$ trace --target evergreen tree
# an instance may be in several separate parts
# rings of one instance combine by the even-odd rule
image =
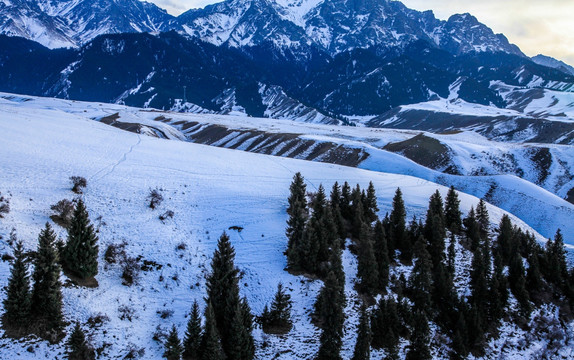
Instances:
[[[239,323],[238,319],[242,319],[241,314],[237,314],[239,308],[241,309],[239,296],[238,275],[238,271],[234,264],[235,252],[229,241],[228,235],[224,232],[218,242],[218,247],[215,252],[211,263],[212,271],[208,277],[206,283],[207,287],[208,301],[212,306],[219,334],[221,334],[221,343],[225,354],[229,357],[233,350],[235,340],[238,335],[232,332],[233,326],[233,321],[237,327]],[[241,332],[242,340],[246,344],[252,341],[251,334],[251,329],[247,329],[244,322],[245,330],[245,334]],[[243,314],[244,317],[251,317],[251,314]]]
[[[504,316],[504,309],[506,306],[508,299],[508,289],[506,276],[504,274],[504,268],[500,254],[495,254],[494,261],[493,272],[489,286],[488,307],[489,321],[496,323]]]
[[[393,348],[397,348],[399,342],[399,338],[401,323],[398,312],[397,305],[393,297],[391,297],[387,300],[381,296],[374,311],[371,323],[372,335],[372,339],[371,343],[374,349],[384,349],[388,352],[392,352]]]
[[[368,223],[371,224],[377,220],[377,213],[379,210],[377,203],[376,195],[374,186],[372,182],[369,182],[369,184],[366,195],[366,200],[363,205],[365,206],[365,217]]]
[[[432,280],[432,265],[430,256],[426,248],[424,238],[420,237],[415,245],[415,254],[416,258],[414,266],[409,279],[409,291],[411,295],[410,297],[414,304],[415,311],[426,311],[430,312],[432,302],[431,299],[431,294],[433,293]]]
[[[165,351],[164,349],[163,357],[169,360],[177,360],[181,359],[182,349],[181,343],[178,334],[176,327],[173,325],[171,330],[164,345]]]
[[[340,206],[342,217],[348,220],[352,219],[351,202],[351,190],[350,186],[348,182],[345,182],[341,190],[341,199]]]
[[[389,245],[388,249],[390,255],[396,249],[400,250],[402,254],[406,247],[403,241],[405,236],[406,224],[406,212],[401,190],[398,187],[393,198],[392,207],[389,219],[390,221],[390,228],[388,233],[389,239]]]
[[[462,228],[462,219],[461,221],[462,214],[459,207],[460,203],[457,192],[452,185],[449,190],[445,199],[445,206],[444,210],[445,214],[445,222],[446,226],[451,232],[456,234],[459,233]]]
[[[364,304],[361,307],[361,312],[358,330],[357,339],[355,346],[353,355],[352,360],[370,360],[370,347],[372,336],[369,315],[366,308]]]
[[[522,314],[526,316],[530,314],[531,310],[531,306],[529,302],[529,295],[526,289],[526,281],[522,257],[518,254],[514,254],[510,262],[508,279],[512,292],[517,300],[519,302]]]
[[[226,353],[228,360],[235,360],[252,359],[253,354],[250,355],[253,345],[250,330],[244,325],[244,316],[241,302],[237,302],[236,309],[234,313],[234,316],[230,324],[229,338],[229,349]]]
[[[526,288],[529,293],[531,300],[534,294],[540,291],[542,286],[542,282],[540,269],[539,260],[538,261],[539,256],[537,252],[535,252],[528,255],[528,264],[529,264],[526,277]]]
[[[341,196],[341,192],[339,184],[335,182],[332,188],[330,196],[330,201],[331,209],[333,220],[336,226],[339,238],[342,239],[346,239],[346,228],[344,219],[342,215],[341,206],[342,197]]]
[[[559,287],[563,287],[565,281],[568,277],[568,273],[567,269],[564,244],[562,235],[559,228],[556,233],[553,241],[549,240],[546,245],[546,267],[545,276],[549,282],[553,283]]]
[[[453,360],[460,360],[465,359],[468,352],[466,348],[467,337],[466,332],[466,325],[463,314],[459,311],[456,325],[453,331],[451,347],[452,348],[451,357],[449,357]]]
[[[357,275],[359,279],[359,290],[367,294],[374,295],[379,288],[379,276],[377,268],[377,264],[373,247],[373,243],[370,226],[364,222],[361,231],[361,235],[358,252],[358,264]]]
[[[456,251],[455,247],[456,239],[453,233],[451,235],[448,248],[447,265],[447,270],[451,277],[454,277],[455,271],[456,255]]]
[[[306,191],[306,186],[300,173],[296,173],[290,187],[290,195],[288,199],[289,205],[287,209],[289,216],[287,223],[286,235],[288,239],[288,244],[286,252],[289,268],[296,270],[300,270],[302,266],[303,258],[305,227],[308,215],[307,203],[305,195]]]
[[[427,318],[424,311],[416,310],[414,316],[414,324],[411,339],[411,343],[405,359],[408,360],[431,360],[432,358],[429,347],[430,339],[430,331]]]
[[[431,256],[434,268],[444,260],[445,241],[444,240],[446,236],[444,214],[442,198],[438,190],[429,198],[429,205],[425,224],[424,233],[429,245],[429,252]]]
[[[479,227],[480,235],[484,238],[488,236],[488,231],[490,222],[489,217],[488,211],[486,207],[486,202],[482,199],[480,199],[479,203],[476,208],[476,217]]]
[[[513,229],[511,221],[508,215],[504,214],[501,220],[499,227],[499,233],[497,237],[497,251],[500,252],[501,258],[504,264],[508,265],[513,254],[517,249],[514,239]]]
[[[37,253],[34,264],[34,271],[32,277],[34,281],[32,292],[31,308],[34,316],[39,323],[38,326],[41,330],[50,331],[54,330],[59,331],[63,325],[62,302],[61,284],[59,279],[61,271],[58,253],[55,247],[56,235],[48,222],[45,227],[39,234]]]
[[[93,277],[98,273],[98,263],[97,259],[98,253],[98,238],[92,224],[90,222],[87,210],[81,198],[77,203],[71,223],[68,229],[68,240],[62,254],[62,261],[63,265],[66,270],[82,279]]]
[[[8,282],[6,297],[3,301],[5,312],[3,320],[13,326],[25,326],[28,322],[31,308],[31,302],[30,281],[22,241],[16,241],[14,251],[14,258],[10,272],[10,276]]]
[[[289,332],[292,326],[291,315],[292,302],[290,295],[286,293],[281,283],[278,283],[277,291],[271,304],[271,311],[266,305],[267,313],[262,316],[262,325],[263,329],[266,333],[281,334]]]
[[[201,347],[202,360],[225,360],[225,355],[222,348],[213,307],[209,301],[208,302],[205,311],[205,324],[204,331],[202,336]]]
[[[481,237],[480,232],[480,226],[477,220],[475,211],[472,206],[468,215],[463,221],[465,228],[465,232],[466,236],[470,243],[470,247],[471,251],[475,251],[479,246]]]
[[[377,265],[378,283],[378,289],[384,292],[388,284],[390,263],[388,254],[387,241],[387,237],[385,232],[384,227],[381,221],[377,221],[375,225],[373,238],[374,240],[374,253]]]
[[[93,349],[89,345],[86,340],[85,335],[78,322],[76,324],[73,331],[68,340],[67,345],[68,349],[67,354],[67,359],[72,360],[90,360],[95,359],[95,354]]]
[[[189,360],[199,360],[201,357],[200,349],[201,343],[201,335],[202,331],[201,324],[201,319],[198,302],[194,301],[192,308],[185,335],[183,342],[183,351],[182,355],[184,359]]]
[[[344,317],[343,309],[344,299],[341,298],[341,293],[339,287],[339,282],[333,272],[329,272],[321,292],[323,295],[321,300],[325,302],[321,306],[322,332],[320,338],[320,345],[317,357],[318,360],[334,360],[341,359],[340,352],[342,344]]]

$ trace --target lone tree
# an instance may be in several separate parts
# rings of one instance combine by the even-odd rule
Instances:
[[[14,259],[10,273],[10,277],[8,281],[7,294],[4,303],[5,314],[3,320],[11,326],[18,326],[22,327],[26,325],[29,319],[31,302],[30,283],[28,272],[28,267],[25,261],[25,257],[23,249],[23,245],[21,241],[17,241],[15,245],[14,254]]]
[[[164,354],[163,352],[163,357],[169,360],[177,360],[181,359],[182,348],[175,325],[173,325],[172,328],[164,345],[165,349]]]
[[[68,240],[66,246],[64,247],[62,257],[64,268],[74,275],[82,279],[94,277],[98,272],[98,263],[97,259],[98,253],[97,237],[93,226],[90,222],[88,214],[84,202],[80,199],[77,204],[68,232]]]
[[[49,223],[46,223],[46,227],[41,231],[38,239],[39,243],[35,260],[33,276],[34,283],[32,293],[32,302],[31,307],[33,315],[40,331],[55,332],[60,331],[63,324],[61,283],[59,279],[61,271],[58,254],[55,246],[56,236]]]
[[[201,334],[202,330],[201,325],[201,318],[197,301],[194,301],[192,308],[185,335],[183,342],[183,358],[187,360],[199,360],[201,354],[200,350],[201,342]]]
[[[79,323],[76,323],[75,327],[67,343],[68,350],[67,355],[68,360],[90,360],[95,359],[95,352],[91,347],[86,340],[85,335]]]
[[[261,317],[261,320],[263,331],[270,334],[284,334],[289,332],[292,328],[291,313],[292,303],[290,295],[286,293],[281,283],[279,282],[275,296],[271,304],[271,308],[270,311],[266,305],[265,309],[266,309]]]

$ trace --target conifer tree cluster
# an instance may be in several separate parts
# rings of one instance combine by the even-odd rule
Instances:
[[[58,252],[56,248],[56,235],[48,222],[39,235],[37,252],[33,259],[34,269],[32,275],[32,285],[30,289],[30,279],[28,272],[27,257],[24,252],[22,243],[18,240],[15,244],[14,256],[4,305],[5,311],[3,318],[3,325],[11,333],[18,337],[27,334],[34,333],[51,341],[57,341],[62,335],[63,322],[61,284],[59,279],[61,271]]]

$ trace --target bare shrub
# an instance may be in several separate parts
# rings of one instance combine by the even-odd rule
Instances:
[[[126,305],[122,305],[118,308],[119,318],[121,320],[127,320],[131,322],[134,318],[136,318],[135,310],[132,308]]]
[[[149,202],[149,206],[151,209],[155,209],[156,207],[160,205],[163,200],[163,196],[158,188],[154,188],[156,189],[150,189],[150,192],[147,198]]]
[[[123,268],[123,271],[121,276],[123,280],[122,283],[123,285],[130,286],[136,281],[139,276],[139,272],[141,268],[138,262],[138,258],[129,257],[125,257],[122,264]]]
[[[109,318],[107,315],[101,313],[97,313],[97,314],[91,316],[87,321],[88,326],[93,329],[101,326],[105,323],[111,320]]]
[[[135,359],[142,358],[145,354],[145,348],[139,348],[135,345],[133,344],[129,344],[127,348],[127,353],[124,358],[125,359]]]
[[[68,179],[70,179],[73,185],[72,191],[77,194],[82,194],[83,190],[87,185],[87,181],[84,177],[78,176],[72,176]]]
[[[176,247],[177,250],[186,250],[187,246],[184,242],[180,242]]]
[[[173,218],[174,214],[175,213],[171,210],[167,210],[166,212],[159,216],[159,218],[162,222],[168,219]]]
[[[7,215],[10,211],[10,208],[9,199],[0,193],[0,218],[3,218],[6,213]]]
[[[104,257],[105,261],[109,264],[114,264],[123,261],[126,257],[125,247],[128,245],[125,241],[119,244],[109,244],[106,249],[104,253]]]
[[[166,309],[159,311],[158,309],[157,314],[159,314],[159,315],[161,319],[166,319],[171,317],[174,313],[174,311],[173,310]]]
[[[49,208],[55,213],[49,217],[57,224],[67,229],[70,226],[74,211],[75,207],[74,202],[67,199],[63,199]]]

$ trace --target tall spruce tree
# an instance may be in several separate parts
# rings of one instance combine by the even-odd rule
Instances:
[[[348,182],[345,182],[342,187],[341,192],[341,198],[340,207],[342,216],[347,220],[351,220],[352,216],[351,205],[351,190],[350,186]]]
[[[493,270],[490,283],[489,284],[488,307],[488,316],[490,322],[497,323],[504,315],[504,308],[506,307],[508,299],[508,285],[507,279],[504,273],[504,266],[500,254],[496,253],[494,257],[493,266]]]
[[[306,195],[306,186],[303,178],[299,172],[294,177],[290,187],[290,195],[288,199],[289,205],[287,209],[289,216],[287,223],[286,235],[288,239],[288,244],[286,252],[289,268],[296,270],[301,270],[302,264],[304,260],[303,250],[304,246],[305,226],[307,220],[308,214]]]
[[[68,239],[62,254],[62,262],[65,269],[76,276],[85,279],[95,276],[98,272],[98,244],[97,246],[98,238],[92,224],[90,223],[89,216],[83,201],[80,199],[77,203],[71,223],[68,229]]]
[[[462,214],[459,207],[460,205],[460,200],[458,199],[458,195],[453,185],[449,190],[445,199],[445,204],[444,208],[445,216],[445,223],[447,228],[453,233],[457,234],[461,231],[462,227]]]
[[[173,325],[164,345],[165,351],[164,349],[163,357],[169,360],[177,360],[181,359],[182,347],[180,340],[178,336],[177,328]]]
[[[55,245],[56,239],[56,235],[48,222],[45,227],[40,233],[38,240],[38,247],[36,257],[34,263],[34,271],[32,276],[34,283],[32,290],[32,294],[31,309],[40,330],[49,332],[61,330],[63,324],[61,282],[60,281],[61,268],[59,264],[59,257]]]
[[[67,359],[72,360],[91,360],[95,359],[95,353],[86,340],[85,335],[79,323],[76,324],[73,331],[68,340],[67,345],[68,348],[67,353]]]
[[[194,300],[191,311],[189,321],[188,320],[186,331],[182,345],[183,347],[182,357],[187,360],[199,360],[201,357],[200,347],[201,345],[201,335],[202,331],[201,324],[201,317],[198,303]]]
[[[563,240],[563,237],[559,228],[556,233],[553,241],[549,240],[546,245],[546,267],[545,276],[547,280],[562,289],[568,276],[566,261],[566,253]]]
[[[239,296],[238,275],[238,270],[234,264],[235,252],[225,231],[221,236],[218,242],[218,246],[214,254],[211,264],[211,273],[206,280],[208,301],[213,308],[217,328],[221,338],[221,343],[225,354],[229,357],[233,350],[236,334],[232,333],[232,324],[234,321],[238,324],[237,319],[241,319],[241,314],[237,314],[239,308],[241,309]],[[251,329],[245,329],[246,334],[243,339],[246,344],[252,341]]]
[[[322,298],[323,304],[320,308],[323,313],[319,315],[322,320],[321,328],[322,332],[320,338],[320,345],[317,357],[317,360],[336,360],[341,359],[340,352],[342,344],[344,317],[343,309],[344,301],[341,297],[341,293],[339,287],[339,282],[333,272],[329,272],[322,289],[321,293],[323,294]]]
[[[513,254],[517,249],[517,244],[515,244],[515,241],[512,223],[508,215],[504,214],[501,219],[500,225],[496,243],[496,248],[500,255],[504,265],[508,265]]]
[[[225,360],[225,355],[221,343],[213,307],[208,300],[205,310],[205,325],[201,343],[201,360]]]
[[[520,306],[521,312],[524,316],[528,316],[532,309],[529,300],[529,294],[526,288],[526,279],[525,272],[523,264],[523,260],[521,256],[515,253],[510,260],[509,271],[508,279],[511,290],[513,294],[517,300]]]
[[[390,223],[388,235],[389,239],[389,245],[388,249],[390,255],[396,249],[400,250],[401,254],[405,248],[404,240],[406,228],[406,211],[404,202],[402,196],[402,192],[400,188],[397,188],[392,203],[392,208],[389,219]]]
[[[486,202],[482,199],[480,199],[478,204],[476,208],[476,216],[479,227],[480,233],[480,235],[484,238],[488,236],[488,231],[490,223],[488,211],[486,206]]]
[[[358,328],[357,339],[354,350],[352,360],[370,360],[370,347],[372,336],[370,322],[370,317],[367,310],[366,306],[364,304],[361,306],[360,315],[359,326]]]
[[[347,232],[343,215],[342,216],[341,205],[342,199],[341,194],[341,190],[338,182],[335,182],[332,188],[330,195],[330,202],[333,219],[337,229],[339,238],[345,240]]]
[[[384,227],[381,221],[377,221],[374,228],[373,238],[374,252],[375,257],[377,265],[378,281],[378,289],[383,292],[384,292],[388,284],[390,263],[388,254],[387,239]]]
[[[253,316],[250,307],[248,303],[247,298],[243,297],[240,304],[241,310],[241,315],[244,332],[243,343],[244,345],[242,349],[241,356],[241,360],[252,360],[255,356],[255,344],[254,339],[252,335],[253,329]]]
[[[410,297],[414,304],[414,310],[428,311],[430,314],[432,301],[431,300],[431,294],[433,293],[432,276],[432,266],[430,254],[427,251],[425,242],[423,237],[419,237],[415,245],[415,256],[416,258],[414,266],[409,278],[409,287]]]
[[[463,221],[466,236],[470,243],[470,248],[472,252],[479,246],[481,237],[480,232],[480,226],[477,220],[475,211],[472,206],[467,216]]]
[[[393,349],[396,349],[399,343],[400,335],[401,321],[398,312],[397,304],[394,298],[390,296],[388,300],[381,296],[373,313],[371,324],[372,334],[372,339],[371,343],[374,349],[384,349],[388,352],[392,352]]]
[[[377,262],[375,257],[372,234],[370,226],[365,223],[363,223],[360,235],[358,254],[358,262],[357,275],[359,279],[358,289],[362,292],[373,296],[380,289],[379,284],[380,283],[379,278]]]
[[[291,315],[292,302],[290,295],[285,292],[283,285],[279,282],[274,298],[268,311],[267,317],[263,323],[263,329],[266,333],[283,334],[289,332],[292,326]]]
[[[363,205],[365,206],[365,217],[368,223],[371,224],[377,220],[377,213],[379,210],[377,203],[376,195],[374,186],[372,182],[369,182],[369,184],[366,195],[366,200]]]
[[[408,360],[431,360],[432,358],[429,347],[430,339],[430,331],[427,318],[424,311],[416,310],[414,314],[414,324],[411,339],[411,343],[405,359]]]
[[[14,249],[14,258],[10,272],[10,276],[8,282],[6,297],[3,302],[5,311],[3,321],[13,326],[17,326],[24,327],[28,324],[31,307],[31,302],[30,281],[28,273],[28,266],[25,258],[23,244],[21,241],[16,241]]]
[[[425,238],[427,239],[429,246],[428,250],[431,256],[433,264],[435,268],[444,260],[445,242],[446,233],[445,230],[445,222],[442,198],[440,192],[437,190],[430,198],[424,230]]]

